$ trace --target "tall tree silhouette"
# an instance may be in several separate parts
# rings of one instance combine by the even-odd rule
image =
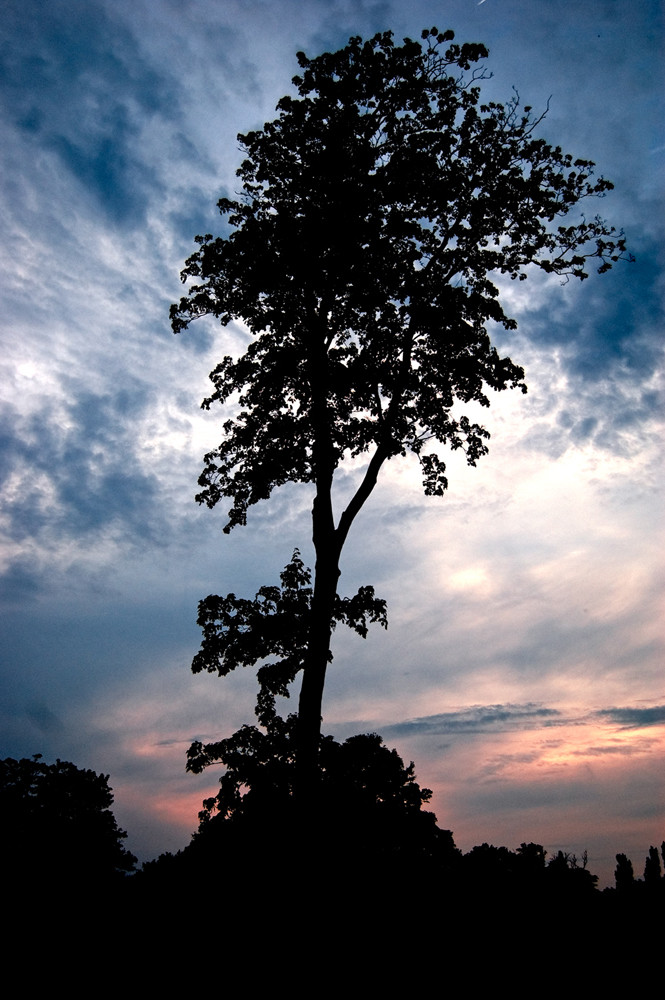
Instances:
[[[495,281],[498,274],[523,281],[530,266],[565,279],[585,279],[589,263],[603,273],[626,254],[623,236],[598,217],[573,219],[569,214],[581,200],[603,196],[613,185],[593,175],[593,163],[564,153],[537,135],[543,120],[515,96],[506,103],[481,103],[479,83],[487,74],[473,66],[489,54],[482,44],[456,44],[452,31],[424,30],[421,42],[406,39],[397,46],[390,31],[366,41],[354,36],[343,49],[314,58],[298,53],[301,74],[292,80],[298,94],[280,99],[277,119],[238,138],[246,155],[238,171],[240,191],[236,200],[221,198],[219,208],[232,230],[226,237],[201,236],[181,275],[189,291],[170,312],[175,333],[198,317],[213,314],[223,325],[241,318],[254,338],[242,357],[225,357],[211,374],[214,389],[204,408],[239,398],[238,410],[229,410],[220,445],[206,456],[197,499],[211,507],[230,500],[226,531],[246,523],[249,508],[287,482],[313,484],[312,535],[316,556],[314,581],[299,665],[304,670],[299,705],[299,757],[302,775],[314,775],[342,551],[352,525],[373,490],[384,462],[411,451],[420,461],[426,495],[442,495],[448,486],[438,446],[463,450],[471,466],[487,452],[488,430],[453,408],[456,403],[489,405],[488,390],[525,389],[523,369],[498,353],[487,330],[491,322],[512,331],[517,325],[504,311]],[[333,509],[332,484],[342,461],[365,456],[366,463],[347,506],[337,515]]]

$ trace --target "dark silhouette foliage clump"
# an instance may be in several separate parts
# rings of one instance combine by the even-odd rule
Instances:
[[[416,781],[413,762],[406,766],[396,751],[387,748],[378,734],[356,735],[341,743],[328,736],[320,737],[320,795],[317,810],[303,822],[302,810],[296,800],[296,716],[284,720],[275,715],[263,729],[247,725],[230,737],[215,744],[194,743],[188,754],[188,769],[197,772],[215,761],[225,765],[218,794],[203,801],[199,828],[188,848],[175,858],[168,856],[144,870],[155,884],[165,878],[182,888],[212,876],[224,883],[226,894],[239,898],[261,892],[269,872],[279,873],[287,865],[293,899],[307,892],[310,885],[351,888],[399,894],[411,880],[442,877],[456,865],[459,855],[450,832],[438,828],[435,815],[423,808],[432,795]],[[303,849],[303,833],[315,824],[316,852],[304,877],[288,864]]]
[[[649,850],[649,853],[645,860],[644,877],[645,884],[658,884],[662,878],[661,865],[658,849],[652,845]]]
[[[595,890],[598,879],[587,869],[588,859],[585,851],[580,860],[575,854],[559,851],[547,860],[547,853],[541,844],[523,843],[514,852],[503,846],[497,847],[483,842],[464,855],[461,870],[464,889],[469,896],[483,898],[489,896],[505,901],[527,895],[531,898],[552,901],[559,899],[569,901],[589,896]]]
[[[112,811],[113,795],[108,783],[109,776],[76,767],[73,763],[59,760],[49,765],[38,754],[31,758],[17,759],[9,758],[0,761],[0,810],[3,817],[0,836],[0,856],[4,872],[4,883],[20,890],[60,886],[96,888],[101,884],[113,883],[134,870],[137,860],[122,844],[127,834],[118,827]]]
[[[628,890],[633,886],[635,879],[633,866],[631,860],[623,853],[618,853],[616,856],[617,865],[615,871],[615,879],[616,889],[623,892]]]

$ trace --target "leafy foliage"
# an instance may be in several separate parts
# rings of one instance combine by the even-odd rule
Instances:
[[[31,759],[7,759],[0,761],[0,805],[3,817],[1,840],[3,863],[11,866],[12,873],[20,872],[23,880],[66,881],[70,884],[113,878],[133,870],[137,859],[121,845],[127,834],[118,828],[112,812],[113,794],[108,785],[108,777],[64,761],[49,765],[37,754]]]
[[[292,796],[295,783],[295,754],[297,717],[293,714],[285,720],[275,715],[265,725],[265,733],[253,726],[244,726],[230,738],[211,744],[194,743],[188,752],[187,770],[198,773],[211,764],[219,761],[227,768],[220,781],[221,789],[218,795],[205,801],[200,820],[204,825],[216,811],[225,819],[245,811],[254,800],[269,801],[278,798],[287,799]],[[420,788],[415,779],[413,762],[406,768],[396,751],[387,749],[378,734],[362,734],[349,738],[341,745],[330,736],[321,737],[320,765],[323,783],[335,800],[341,796],[374,805],[394,805],[408,809],[418,809],[431,798],[431,790]]]
[[[254,600],[210,597],[199,606],[205,642],[193,668],[219,671],[276,657],[260,670],[259,719],[269,723],[276,695],[285,694],[301,665],[304,672],[299,704],[303,788],[311,784],[317,770],[323,690],[333,628],[341,619],[364,635],[367,619],[385,623],[385,609],[365,587],[347,604],[337,596],[341,552],[353,522],[370,495],[385,461],[412,453],[420,460],[425,494],[442,496],[448,486],[440,446],[463,450],[471,466],[487,452],[488,431],[458,409],[468,403],[489,407],[490,392],[513,388],[526,392],[523,370],[498,352],[490,338],[491,327],[516,328],[499,299],[498,277],[524,280],[530,267],[565,280],[587,278],[589,263],[602,273],[627,255],[623,236],[599,217],[572,219],[571,212],[580,201],[602,197],[613,185],[593,172],[593,162],[574,158],[537,135],[545,115],[536,115],[515,95],[506,103],[481,103],[482,69],[472,67],[489,54],[482,44],[456,44],[453,33],[432,28],[396,46],[389,31],[312,59],[299,52],[300,75],[293,78],[296,95],[280,99],[275,120],[238,138],[246,154],[238,172],[238,198],[218,201],[230,229],[225,236],[201,235],[181,275],[189,290],[171,310],[172,329],[179,333],[198,317],[212,314],[224,325],[242,319],[253,338],[241,357],[225,357],[210,375],[214,389],[202,406],[232,405],[219,446],[205,457],[197,500],[212,507],[224,499],[231,501],[225,531],[246,523],[249,508],[288,482],[313,484],[312,535],[316,556],[314,587],[295,562],[278,588],[261,588]],[[340,463],[349,458],[367,461],[345,509],[335,518],[331,488]]]
[[[598,879],[587,870],[588,859],[585,851],[580,860],[576,855],[559,851],[546,860],[547,853],[541,845],[533,843],[522,843],[516,852],[484,843],[473,848],[463,859],[464,883],[475,892],[495,891],[505,893],[520,891],[553,895],[565,894],[571,897],[587,896],[595,890]]]
[[[658,883],[661,878],[661,864],[658,849],[652,845],[649,849],[649,853],[646,858],[644,872],[644,881],[649,884]]]
[[[625,853],[620,853],[616,855],[617,865],[615,871],[615,881],[617,890],[624,891],[630,888],[634,883],[634,872],[632,863]]]
[[[204,801],[199,830],[191,845],[195,857],[213,859],[221,844],[238,864],[249,857],[273,864],[279,856],[288,856],[302,837],[303,827],[311,830],[316,849],[312,871],[329,878],[335,870],[347,883],[352,870],[366,878],[371,868],[375,876],[401,877],[422,863],[432,864],[440,872],[458,858],[450,832],[438,829],[435,815],[422,809],[433,793],[416,782],[413,761],[407,767],[395,750],[389,750],[377,734],[360,734],[340,743],[329,736],[321,737],[318,761],[320,772],[318,807],[304,816],[297,799],[297,717],[293,714],[285,720],[274,715],[263,729],[246,725],[229,738],[213,744],[194,743],[188,754],[188,769],[198,772],[214,762],[225,765],[218,794]]]
[[[353,37],[345,49],[310,59],[299,52],[298,98],[282,97],[277,120],[238,138],[247,154],[238,172],[242,188],[239,200],[220,199],[219,207],[233,229],[228,237],[197,236],[198,248],[181,275],[196,282],[171,313],[175,332],[200,315],[213,314],[224,324],[240,317],[255,337],[242,358],[225,357],[211,375],[215,390],[203,405],[224,404],[238,392],[240,412],[224,424],[224,440],[207,456],[198,499],[212,507],[225,496],[233,500],[226,529],[245,523],[248,508],[283,483],[321,481],[346,456],[373,452],[378,462],[410,450],[421,458],[426,493],[442,494],[446,486],[443,461],[424,447],[429,440],[465,450],[471,465],[486,452],[487,430],[451,413],[454,400],[489,405],[487,390],[524,386],[523,371],[493,348],[486,325],[493,322],[512,330],[516,324],[503,310],[493,275],[523,280],[530,265],[563,278],[586,278],[588,262],[595,260],[601,273],[626,254],[624,239],[599,218],[569,222],[570,211],[582,199],[602,196],[613,185],[593,175],[593,163],[565,154],[535,135],[543,120],[515,97],[506,104],[480,104],[479,70],[469,80],[459,73],[488,55],[483,45],[453,45],[453,32],[424,31],[424,46],[408,39],[396,47],[389,31],[366,41]]]
[[[193,673],[205,670],[224,676],[238,666],[246,666],[267,660],[258,670],[259,691],[256,712],[262,725],[269,725],[275,714],[275,696],[289,697],[289,686],[303,666],[307,647],[308,625],[312,599],[311,572],[304,565],[296,548],[290,562],[281,573],[281,586],[262,586],[253,600],[238,598],[232,592],[225,597],[211,595],[199,603],[198,623],[203,631],[202,645],[192,664]],[[336,594],[332,623],[342,622],[364,638],[372,621],[387,627],[385,601],[375,597],[372,586],[364,586],[351,598],[343,598]]]

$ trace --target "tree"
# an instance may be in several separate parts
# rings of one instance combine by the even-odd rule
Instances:
[[[433,793],[416,782],[413,761],[407,767],[397,752],[386,747],[378,734],[360,734],[341,743],[328,736],[321,736],[318,759],[322,794],[316,814],[316,852],[320,860],[314,876],[311,866],[302,867],[300,890],[318,889],[321,879],[338,891],[343,882],[346,892],[369,880],[390,885],[391,894],[402,876],[412,891],[417,880],[443,876],[456,866],[459,856],[450,831],[438,829],[435,815],[423,808]],[[302,817],[294,791],[297,780],[296,757],[297,715],[282,719],[276,714],[260,728],[248,725],[216,744],[194,743],[188,753],[188,769],[198,774],[213,761],[226,765],[218,794],[205,800],[199,816],[200,826],[182,860],[181,868],[199,869],[207,880],[210,865],[218,866],[227,891],[242,895],[255,876],[258,891],[267,871],[276,869],[297,850],[300,857],[309,847],[302,842]],[[228,858],[234,858],[229,872]]]
[[[586,850],[583,854],[580,865],[575,854],[571,854],[559,850],[556,855],[551,857],[546,870],[550,887],[556,892],[571,895],[589,894],[595,890],[598,878],[587,870],[588,856]]]
[[[658,883],[661,878],[661,867],[658,849],[652,845],[649,849],[649,853],[646,858],[644,872],[644,879],[645,883],[652,884]]]
[[[240,665],[245,666],[264,661],[258,672],[259,690],[256,713],[261,724],[268,729],[275,721],[275,700],[277,696],[288,697],[290,685],[301,668],[307,649],[308,622],[312,604],[311,573],[304,565],[297,548],[290,562],[281,573],[281,586],[261,587],[253,600],[239,599],[232,592],[224,598],[212,595],[200,602],[197,622],[203,630],[202,646],[192,663],[192,671],[216,670],[221,677]],[[331,631],[341,621],[364,638],[372,621],[387,627],[385,602],[375,597],[373,587],[361,587],[353,598],[341,598],[336,594],[331,616]]]
[[[624,237],[598,217],[572,220],[569,213],[581,200],[603,196],[613,185],[593,172],[594,163],[564,153],[536,135],[546,114],[536,115],[515,96],[505,104],[479,102],[483,69],[471,67],[489,55],[483,44],[455,44],[453,33],[432,29],[398,47],[388,31],[365,42],[354,36],[344,49],[312,59],[299,52],[300,75],[292,79],[298,95],[279,100],[277,119],[238,138],[247,156],[237,171],[241,189],[237,199],[222,198],[218,205],[231,230],[225,237],[201,236],[181,275],[193,284],[170,313],[175,333],[200,316],[213,315],[224,325],[241,318],[254,338],[242,357],[225,357],[211,374],[214,390],[203,407],[238,401],[224,423],[221,445],[206,456],[197,499],[210,507],[229,499],[227,531],[246,522],[249,508],[287,482],[311,483],[315,577],[295,668],[304,671],[299,702],[299,758],[304,784],[313,779],[319,742],[323,691],[335,614],[341,554],[352,524],[373,490],[384,462],[411,452],[420,460],[425,494],[442,496],[448,485],[437,445],[463,450],[470,466],[487,452],[488,430],[454,409],[456,403],[489,405],[488,390],[525,389],[523,370],[493,347],[488,327],[516,328],[501,304],[496,277],[524,280],[530,266],[565,280],[586,278],[589,261],[602,273],[626,255]],[[341,462],[363,456],[367,461],[352,498],[336,518],[331,487]],[[225,650],[233,646],[237,630],[233,620],[218,618],[218,635]],[[204,666],[222,673],[235,664],[218,648]]]
[[[615,871],[615,879],[616,889],[622,891],[626,891],[634,886],[634,872],[631,860],[623,853],[620,853],[615,855],[617,864]]]
[[[136,858],[121,845],[127,834],[119,828],[111,810],[113,795],[108,783],[108,776],[76,767],[73,763],[57,760],[55,764],[45,764],[38,753],[31,759],[7,759],[0,761],[0,805],[3,817],[1,851],[6,873],[24,889],[29,885],[60,883],[91,886],[103,881],[113,880],[134,869]]]

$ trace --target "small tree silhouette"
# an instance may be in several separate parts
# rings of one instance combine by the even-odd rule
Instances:
[[[661,878],[661,865],[658,850],[655,846],[650,846],[648,855],[645,862],[644,877],[645,884],[655,884],[659,882]]]
[[[616,854],[617,865],[615,871],[615,882],[617,890],[625,891],[631,887],[634,883],[634,872],[631,860],[623,853]]]

